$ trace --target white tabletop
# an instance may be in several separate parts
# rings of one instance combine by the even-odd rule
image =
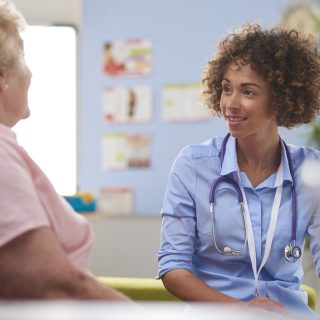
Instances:
[[[302,318],[284,316],[261,310],[244,309],[227,305],[193,304],[186,308],[184,304],[180,303],[144,303],[136,306],[120,303],[90,302],[63,301],[59,302],[31,301],[33,302],[6,302],[2,301],[0,304],[0,320],[223,320],[255,320],[259,319],[263,320],[284,319],[300,319]]]

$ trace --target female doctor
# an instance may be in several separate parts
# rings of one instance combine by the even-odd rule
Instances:
[[[229,35],[220,43],[218,52],[208,64],[203,79],[205,103],[213,112],[224,117],[228,126],[229,134],[224,137],[216,137],[198,145],[191,145],[183,149],[176,159],[170,172],[162,212],[162,242],[158,257],[159,263],[159,276],[168,290],[182,300],[204,302],[232,303],[261,308],[278,312],[312,313],[307,304],[306,294],[300,289],[303,274],[301,257],[306,236],[309,240],[318,275],[320,271],[320,209],[319,198],[308,185],[301,174],[306,160],[319,161],[320,169],[320,153],[310,148],[289,146],[279,137],[278,126],[289,128],[311,121],[317,114],[320,104],[320,54],[313,40],[293,30],[289,31],[278,28],[264,30],[257,24],[245,24],[241,30]]]

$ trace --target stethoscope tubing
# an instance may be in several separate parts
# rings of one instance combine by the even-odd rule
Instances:
[[[240,204],[242,204],[241,208],[243,209],[243,205],[244,201],[240,186],[236,181],[227,176],[219,176],[213,183],[210,189],[209,195],[210,211],[212,227],[212,232],[214,244],[218,252],[225,255],[239,255],[244,249],[247,243],[247,239],[245,219],[244,219],[245,235],[245,240],[243,248],[239,250],[234,250],[226,246],[223,251],[217,246],[215,234],[214,210],[215,194],[216,189],[220,183],[225,182],[232,185],[237,194]],[[291,188],[292,196],[292,217],[291,238],[291,242],[285,247],[285,252],[290,249],[292,254],[293,247],[294,248],[299,251],[299,256],[295,257],[295,256],[289,257],[285,254],[286,259],[291,262],[290,259],[293,258],[292,262],[296,261],[301,255],[301,249],[296,246],[297,219],[297,202],[295,186],[295,180],[293,166],[292,161],[288,147],[285,142],[281,139],[282,143],[284,146],[289,168],[290,173],[292,178]],[[222,142],[220,153],[219,155],[222,166],[226,150],[227,142],[230,136],[229,132],[225,137]],[[244,214],[242,209],[242,214],[244,218]]]
[[[297,217],[297,199],[295,187],[295,180],[293,166],[291,157],[289,151],[288,146],[283,141],[283,143],[286,153],[288,161],[289,170],[292,178],[292,189],[291,187],[292,195],[292,242],[296,243],[296,237]]]

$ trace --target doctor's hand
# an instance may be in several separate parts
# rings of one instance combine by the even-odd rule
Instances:
[[[258,308],[266,310],[283,314],[287,313],[287,311],[284,307],[284,306],[277,302],[267,297],[261,296],[259,296],[255,298],[247,302],[246,301],[247,306],[255,308]]]

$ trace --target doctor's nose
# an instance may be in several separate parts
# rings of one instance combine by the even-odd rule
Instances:
[[[240,109],[241,107],[241,101],[239,95],[240,94],[234,93],[233,94],[227,97],[224,102],[226,110],[227,109]]]

